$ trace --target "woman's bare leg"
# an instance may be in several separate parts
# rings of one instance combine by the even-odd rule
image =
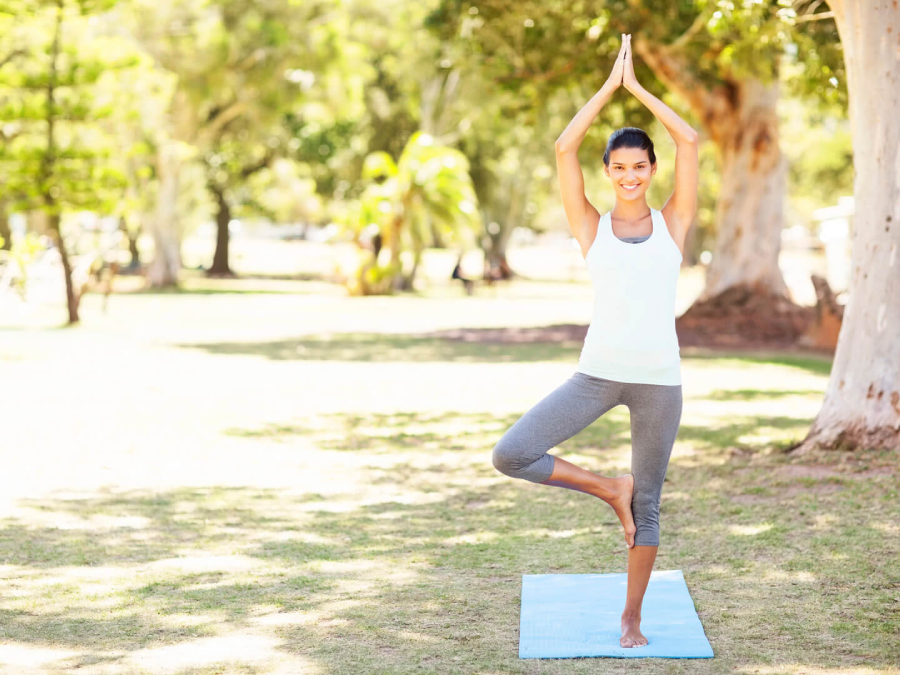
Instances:
[[[622,647],[635,647],[648,644],[648,640],[640,631],[641,612],[642,602],[651,574],[659,546],[650,546],[638,545],[629,549],[626,605],[621,618],[621,625],[622,635],[619,642]]]
[[[561,487],[593,495],[608,503],[614,510],[622,523],[628,548],[633,548],[636,529],[633,519],[631,505],[634,483],[632,474],[626,474],[613,478],[604,477],[582,468],[558,457],[554,456],[553,472],[542,484]]]

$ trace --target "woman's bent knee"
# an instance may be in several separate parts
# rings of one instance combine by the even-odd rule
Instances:
[[[492,454],[492,464],[496,470],[504,474],[509,475],[512,470],[509,456],[502,451],[500,444],[494,447]]]
[[[536,482],[543,482],[552,472],[554,461],[553,456],[543,452],[533,459],[529,453],[512,443],[501,439],[494,448],[492,454],[492,462],[495,469],[508,476]]]

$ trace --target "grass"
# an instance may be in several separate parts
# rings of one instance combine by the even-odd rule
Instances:
[[[784,450],[803,437],[820,406],[831,364],[826,358],[796,354],[741,354],[683,350],[684,412],[663,491],[658,569],[681,569],[716,657],[708,660],[517,659],[521,574],[623,572],[627,556],[619,522],[605,503],[580,493],[513,480],[493,470],[489,452],[508,427],[574,371],[579,345],[548,342],[505,345],[455,342],[435,336],[445,328],[584,322],[584,289],[578,285],[526,283],[472,299],[440,291],[431,296],[358,299],[309,291],[309,282],[278,281],[278,293],[114,294],[104,314],[99,296],[85,297],[82,327],[64,331],[48,329],[49,315],[35,314],[32,324],[0,332],[1,409],[0,538],[0,671],[16,673],[486,673],[618,673],[898,674],[900,514],[896,455],[878,450],[795,458]],[[629,412],[620,405],[553,452],[607,476],[629,471]]]

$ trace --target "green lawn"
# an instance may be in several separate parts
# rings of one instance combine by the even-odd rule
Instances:
[[[820,357],[762,353],[746,356],[683,349],[684,413],[663,492],[658,569],[682,569],[716,658],[703,660],[637,659],[519,660],[517,653],[521,574],[623,572],[627,556],[619,523],[609,506],[585,494],[509,479],[491,466],[492,446],[515,420],[574,372],[580,344],[505,345],[452,342],[432,333],[449,328],[587,322],[591,289],[580,283],[521,283],[468,298],[454,287],[405,297],[346,298],[339,288],[316,282],[196,282],[179,293],[114,295],[104,315],[98,295],[85,297],[80,328],[47,328],[63,318],[62,309],[36,311],[28,325],[0,327],[0,448],[0,673],[160,674],[265,673],[709,673],[857,675],[900,673],[900,541],[897,457],[878,452],[792,457],[782,449],[803,436],[819,408],[831,365]],[[553,452],[608,476],[629,471],[629,411],[620,405]]]

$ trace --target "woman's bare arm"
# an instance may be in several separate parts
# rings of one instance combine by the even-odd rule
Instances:
[[[557,140],[555,144],[558,173],[563,204],[570,229],[581,247],[583,256],[587,253],[594,238],[600,215],[587,199],[584,190],[584,182],[582,170],[577,155],[578,149],[592,123],[622,81],[626,41],[623,33],[622,45],[610,76],[601,88],[575,116]]]
[[[699,165],[698,154],[698,144],[699,134],[666,104],[643,88],[636,80],[633,69],[631,38],[630,34],[625,41],[626,55],[623,79],[623,86],[644,104],[666,128],[676,144],[675,175],[675,186],[674,191],[661,210],[667,223],[672,223],[675,227],[676,242],[682,249],[686,234],[696,215]]]

